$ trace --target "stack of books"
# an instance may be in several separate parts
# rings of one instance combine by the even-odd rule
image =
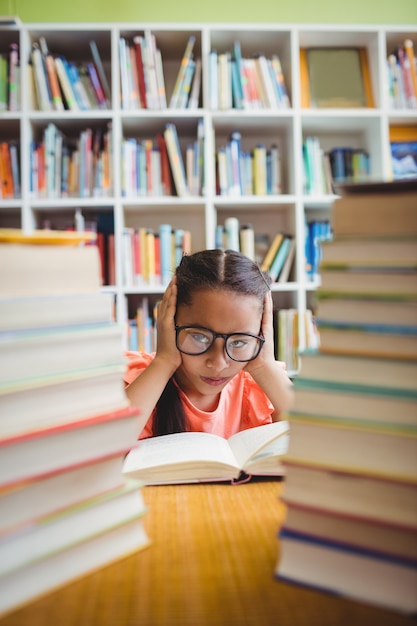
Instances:
[[[100,291],[100,263],[96,245],[80,245],[90,234],[67,232],[41,231],[26,235],[14,230],[0,230],[0,509],[0,615],[69,581],[147,545],[148,541],[141,519],[146,511],[139,482],[126,480],[122,474],[124,458],[136,441],[142,426],[138,411],[130,406],[125,393],[122,378],[125,365],[121,329],[113,320],[113,297]]]
[[[334,240],[323,245],[322,284],[317,293],[317,321],[322,344],[317,351],[302,353],[300,374],[295,380],[295,403],[289,417],[290,427],[289,449],[284,461],[287,471],[283,499],[287,506],[287,516],[280,533],[280,553],[275,572],[280,579],[315,587],[358,600],[409,613],[417,611],[417,202],[417,183],[409,181],[403,184],[399,182],[352,186],[334,203],[332,218]]]

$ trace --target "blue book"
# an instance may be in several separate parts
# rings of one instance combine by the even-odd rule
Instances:
[[[291,246],[291,237],[285,237],[281,244],[275,257],[271,265],[269,272],[272,281],[276,281],[278,278],[288,254],[289,250]]]

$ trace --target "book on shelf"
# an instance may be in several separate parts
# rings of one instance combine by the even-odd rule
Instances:
[[[278,231],[274,236],[270,245],[262,261],[261,266],[261,270],[264,272],[268,272],[274,259],[281,244],[284,238],[284,234]]]
[[[345,108],[374,107],[374,102],[366,48],[338,46],[334,47],[313,47],[300,49],[300,71],[302,107],[307,108]]]
[[[6,83],[7,83],[6,98],[0,97],[0,110],[2,110],[1,102],[7,101],[7,105],[6,108],[10,111],[18,111],[21,106],[21,92],[20,87],[21,67],[19,55],[19,43],[11,43],[9,46],[9,51],[7,60],[8,64],[8,69]],[[2,81],[2,78],[0,78],[0,85]]]
[[[94,65],[97,71],[99,78],[100,84],[105,96],[107,106],[110,106],[111,98],[111,93],[109,85],[103,63],[97,43],[93,39],[89,43]]]
[[[146,484],[188,483],[211,481],[236,481],[244,473],[250,475],[264,475],[283,476],[280,460],[288,446],[288,426],[285,420],[245,430],[233,435],[228,439],[208,433],[196,432],[184,432],[141,440],[127,455],[123,471],[126,476],[140,479]]]
[[[299,368],[299,363],[300,327],[303,331],[305,346],[310,349],[316,349],[319,343],[319,339],[312,311],[308,309],[302,313],[293,308],[286,309],[282,308],[276,312],[276,341],[278,353],[278,358],[286,363],[287,370],[292,373],[296,372]],[[301,327],[299,326],[301,318]]]
[[[391,141],[390,144],[391,157],[393,176],[394,180],[406,178],[417,178],[417,140],[406,142],[397,142]]]
[[[175,81],[174,86],[169,104],[169,108],[180,108],[180,95],[184,81],[190,61],[193,61],[193,51],[196,40],[196,38],[194,35],[190,35],[187,42],[186,46],[184,50],[179,69]]]
[[[290,240],[290,246],[282,267],[281,271],[279,273],[277,281],[279,283],[284,283],[288,281],[293,267],[295,258],[296,250],[296,240],[294,236]]]
[[[414,51],[414,45],[412,39],[406,38],[402,43],[389,51],[386,64],[387,70],[388,88],[389,104],[391,109],[406,109],[417,110],[417,84],[416,61]]]
[[[200,96],[202,76],[202,61],[199,56],[195,61],[195,65],[194,74],[189,97],[187,106],[189,109],[193,109],[198,108],[200,100]]]
[[[171,169],[177,195],[181,197],[185,197],[190,195],[190,190],[188,189],[184,163],[176,127],[175,124],[169,123],[165,125],[164,135]]]
[[[285,236],[274,258],[268,271],[272,281],[274,282],[278,280],[280,275],[288,256],[292,246],[292,237]]]

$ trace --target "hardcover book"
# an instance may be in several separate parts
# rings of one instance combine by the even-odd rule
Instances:
[[[183,432],[140,440],[127,456],[123,471],[126,476],[140,479],[146,484],[159,484],[216,481],[233,481],[238,479],[243,472],[250,475],[267,475],[282,476],[283,472],[280,460],[287,449],[288,441],[288,425],[286,420],[248,429],[240,432],[227,439],[209,433],[197,432]]]

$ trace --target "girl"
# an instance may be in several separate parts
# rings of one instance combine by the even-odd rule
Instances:
[[[205,250],[182,258],[158,308],[156,353],[151,355],[128,351],[129,365],[125,378],[128,396],[132,404],[139,406],[146,424],[139,438],[185,431],[202,431],[214,433],[226,438],[241,430],[275,421],[290,407],[292,400],[291,383],[282,364],[274,358],[273,303],[267,278],[249,258],[235,251]]]

